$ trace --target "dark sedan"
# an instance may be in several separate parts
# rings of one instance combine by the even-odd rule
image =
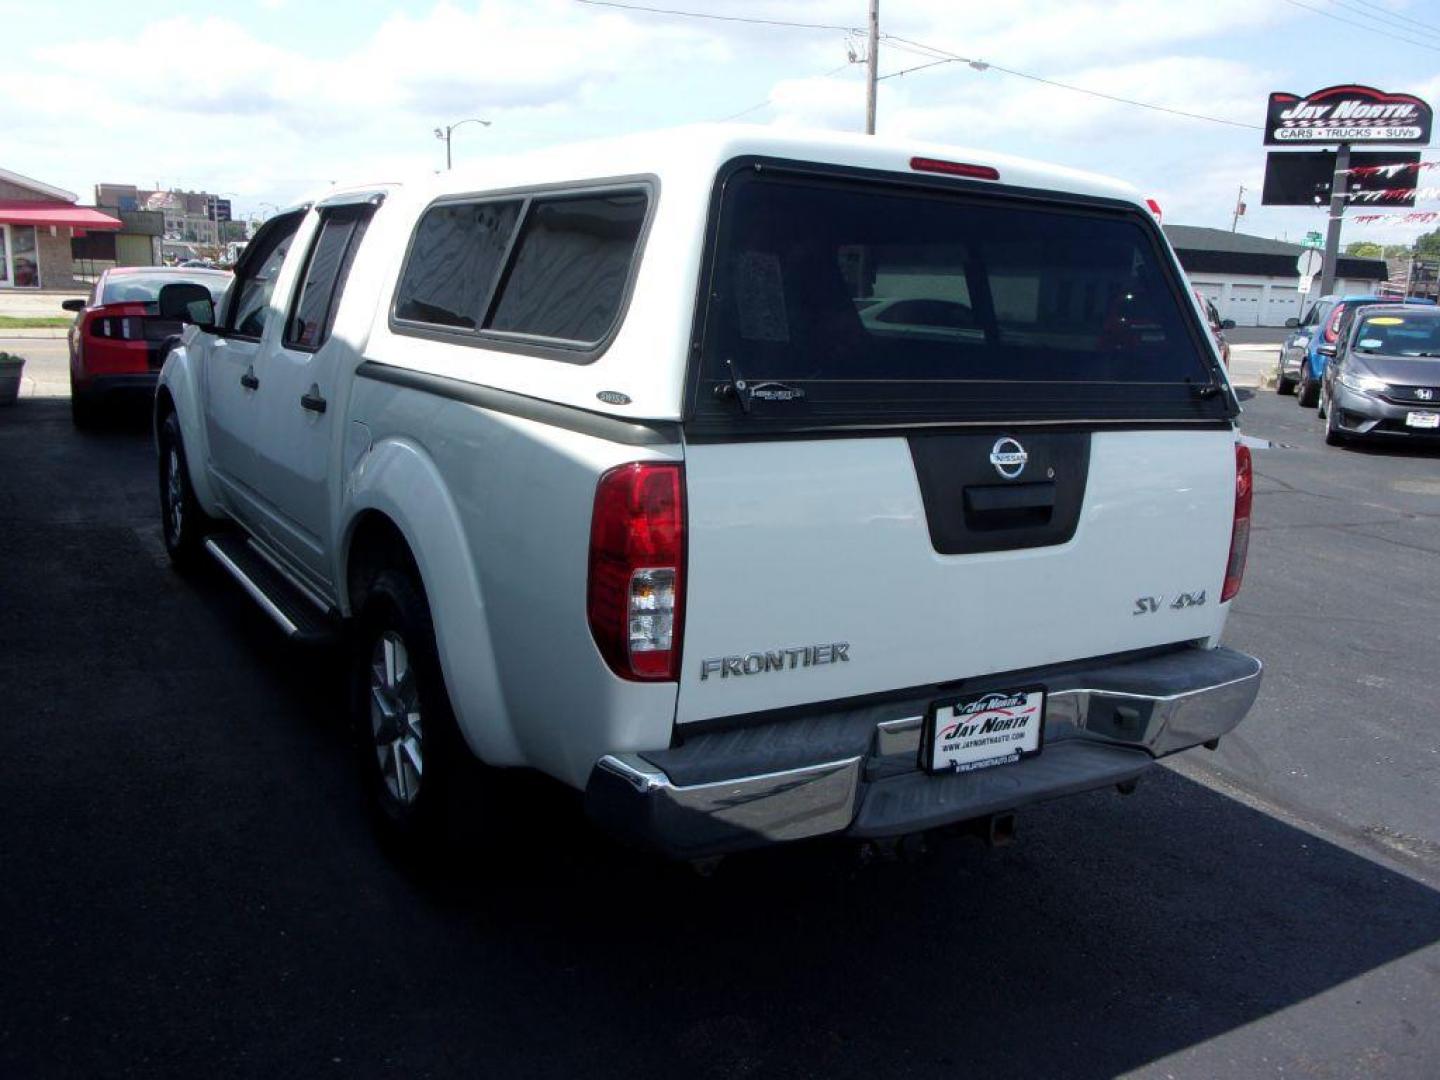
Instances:
[[[1326,443],[1336,445],[1359,438],[1440,438],[1440,309],[1377,305],[1355,311],[1336,345],[1321,344],[1329,357],[1321,387],[1320,414],[1326,421]]]

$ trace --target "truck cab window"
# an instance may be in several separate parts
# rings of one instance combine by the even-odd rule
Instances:
[[[233,298],[224,329],[235,336],[258,339],[262,336],[267,322],[275,283],[304,213],[296,212],[276,221],[256,239],[261,246],[239,267],[232,293]]]

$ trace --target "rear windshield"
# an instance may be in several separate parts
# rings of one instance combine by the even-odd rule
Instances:
[[[1231,414],[1192,305],[1157,241],[1155,224],[1121,207],[1046,203],[1031,199],[749,169],[730,176],[721,203],[693,420],[786,425],[1001,420],[1221,419]]]
[[[107,279],[101,300],[101,304],[126,303],[157,303],[160,290],[164,285],[178,283],[191,283],[203,285],[210,291],[215,302],[218,306],[231,280],[230,275],[196,275],[192,277],[178,274],[157,275],[138,273],[118,275]]]

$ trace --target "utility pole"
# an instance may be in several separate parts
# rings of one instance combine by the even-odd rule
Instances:
[[[1334,290],[1342,220],[1347,198],[1347,187],[1350,156],[1350,144],[1340,143],[1336,157],[1325,245],[1323,256],[1320,296],[1332,295]]]
[[[1238,217],[1244,213],[1244,205],[1243,198],[1245,191],[1244,185],[1240,185],[1234,210],[1232,214],[1232,234],[1236,232],[1238,223]]]
[[[876,106],[878,71],[879,18],[878,11],[879,0],[869,0],[868,43],[866,56],[867,72],[866,133],[874,135],[876,127]]]

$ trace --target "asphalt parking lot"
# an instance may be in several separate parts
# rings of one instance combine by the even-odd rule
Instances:
[[[154,458],[141,411],[104,432],[76,434],[64,398],[32,394],[0,415],[0,794],[0,1076],[875,1076],[1432,1077],[1440,1071],[1440,737],[1436,722],[1440,451],[1326,449],[1313,413],[1269,392],[1246,392],[1245,433],[1262,442],[1250,566],[1226,639],[1268,662],[1267,680],[1254,713],[1214,754],[1197,750],[1152,773],[1132,797],[1102,792],[1023,813],[1016,844],[994,851],[967,837],[938,841],[927,860],[861,862],[850,846],[815,844],[730,860],[709,880],[613,848],[546,784],[517,785],[516,837],[442,879],[415,876],[389,862],[371,840],[352,778],[335,656],[290,648],[218,573],[183,579],[166,566],[156,514]]]

